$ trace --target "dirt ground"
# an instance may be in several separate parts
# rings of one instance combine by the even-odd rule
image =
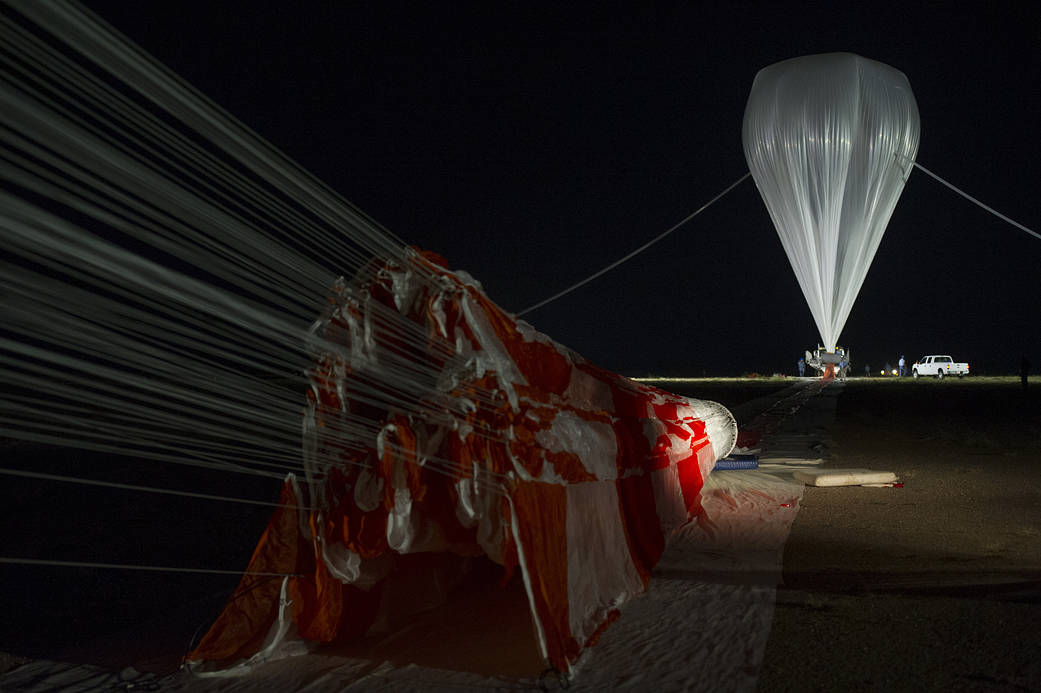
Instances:
[[[760,690],[1041,690],[1041,413],[1041,383],[1022,393],[1018,380],[973,378],[940,382],[881,379],[850,380],[841,394],[826,466],[894,470],[905,484],[903,488],[807,488],[786,548],[784,578],[759,679]],[[238,579],[233,575],[208,576],[44,567],[0,566],[5,617],[0,625],[0,673],[32,657],[103,665],[118,670],[131,662],[157,673],[176,665],[179,655],[210,621]],[[6,529],[0,555],[201,566],[241,570],[270,512],[267,508],[97,490],[54,482],[8,479],[0,488],[0,516]],[[201,478],[130,459],[13,443],[3,447],[10,466],[70,474],[76,472],[154,486],[196,488]],[[747,403],[788,385],[782,379],[661,384],[673,391],[725,403],[745,421],[755,408]],[[261,498],[278,491],[266,479],[205,479],[212,492]]]
[[[1041,690],[1041,390],[1036,383],[1025,393],[1016,379],[969,378],[963,381],[852,380],[838,400],[837,419],[827,467],[860,467],[897,472],[904,488],[808,488],[785,549],[784,586],[778,591],[775,615],[760,675],[760,690],[961,690],[1008,691]]]

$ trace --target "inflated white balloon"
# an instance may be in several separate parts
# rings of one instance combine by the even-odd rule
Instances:
[[[760,70],[754,81],[744,116],[743,145],[750,170],[767,207],[828,351],[834,351],[912,166],[918,148],[920,129],[917,105],[906,76],[890,66],[849,53],[831,53],[790,59]]]

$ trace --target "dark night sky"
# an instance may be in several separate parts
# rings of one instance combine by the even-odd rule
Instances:
[[[125,3],[106,0],[86,4],[405,241],[435,251],[481,280],[492,299],[517,312],[615,260],[687,215],[747,171],[739,136],[745,103],[756,71],[779,60],[807,54],[847,50],[891,65],[906,73],[918,100],[923,133],[917,161],[1030,228],[1041,229],[1041,22],[1028,3],[900,3],[884,9],[827,3],[812,11],[788,4],[672,3],[664,8],[608,11],[595,5],[533,10],[529,4],[429,4],[281,3],[273,6],[236,2]],[[818,342],[816,328],[754,184],[749,180],[687,226],[625,266],[527,317],[537,328],[595,361],[627,375],[792,371],[798,355]],[[909,180],[840,341],[851,349],[857,368],[939,352],[969,361],[977,371],[1013,373],[1025,353],[1041,371],[1041,241],[1005,224],[916,171]]]

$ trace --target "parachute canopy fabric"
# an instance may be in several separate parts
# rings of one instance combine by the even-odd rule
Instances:
[[[793,58],[762,69],[755,77],[744,116],[743,143],[747,161],[810,308],[826,349],[833,352],[876,252],[917,153],[920,132],[918,108],[905,74],[889,66],[847,52]]]
[[[340,642],[362,636],[389,611],[412,614],[424,606],[401,604],[403,594],[430,594],[416,585],[446,583],[445,556],[485,557],[522,576],[539,650],[550,665],[564,672],[619,614],[618,606],[645,589],[671,531],[698,514],[704,477],[735,444],[737,429],[733,416],[722,405],[673,395],[601,369],[501,310],[466,273],[448,271],[443,258],[411,250],[404,259],[375,260],[349,282],[337,282],[325,313],[313,326],[316,348],[303,430],[306,485],[290,475],[283,490],[285,505],[272,518],[235,596],[189,658],[196,672],[227,673],[300,651],[304,642]],[[441,366],[440,375],[420,395],[432,405],[427,416],[413,415],[367,396],[366,379],[392,387],[385,373],[403,356]],[[390,312],[403,317],[417,328],[407,340],[387,329]],[[265,576],[289,573],[279,584]],[[394,586],[411,579],[408,590]]]

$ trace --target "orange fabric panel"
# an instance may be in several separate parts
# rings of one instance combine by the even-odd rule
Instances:
[[[618,445],[617,462],[619,469],[642,468],[648,471],[659,467],[650,464],[651,454],[651,446],[644,432],[642,418],[627,418],[619,417],[612,424]]]
[[[324,561],[318,561],[313,576],[315,582],[299,579],[294,581],[292,597],[294,601],[294,620],[302,638],[319,642],[328,642],[334,639],[340,628],[340,623],[343,616],[343,584],[329,573]]]
[[[362,638],[375,620],[381,606],[382,582],[367,591],[342,583],[330,574],[322,561],[315,566],[314,581],[297,577],[290,584],[294,610],[293,617],[302,638],[318,642],[346,642]]]
[[[333,468],[329,470],[327,480],[322,489],[329,510],[324,514],[323,536],[327,542],[341,543],[363,558],[374,558],[383,554],[387,548],[386,534],[388,511],[382,504],[373,510],[364,512],[354,501],[354,486],[358,481],[360,467],[346,464],[344,469]],[[312,523],[317,517],[312,514]]]
[[[471,289],[471,297],[475,299],[485,311],[496,333],[527,380],[529,385],[557,395],[563,395],[570,382],[572,366],[569,359],[552,345],[537,341],[526,341],[517,329],[515,319],[509,316],[481,292]]]
[[[245,574],[221,613],[194,650],[187,655],[185,659],[229,662],[248,657],[258,651],[277,617],[280,601],[282,578]],[[308,570],[307,560],[301,556],[298,523],[298,510],[294,507],[281,507],[276,509],[257,545],[246,570],[247,573],[296,573]],[[280,502],[285,506],[296,506],[297,499],[290,483],[286,481],[281,492]]]
[[[422,468],[417,465],[417,437],[406,418],[396,415],[387,422],[395,428],[386,434],[385,441],[386,446],[378,468],[379,475],[384,481],[384,505],[388,510],[394,507],[395,482],[395,471],[400,466],[405,486],[409,491],[413,500],[422,500],[425,490],[421,476]]]
[[[548,428],[548,424],[534,422],[522,415],[518,417],[509,416],[513,431],[513,440],[508,442],[509,451],[526,472],[533,477],[541,476],[545,462],[542,448],[536,443],[536,434],[540,429]]]
[[[476,539],[477,527],[463,527],[457,518],[456,510],[459,500],[455,484],[439,473],[424,468],[422,474],[426,491],[423,499],[416,504],[417,511],[423,516],[433,520],[443,531],[450,550],[459,555],[477,556],[482,553]]]
[[[678,462],[677,466],[680,485],[689,516],[694,516],[700,509],[700,494],[703,484],[703,480],[697,455],[695,454]]]
[[[567,483],[596,482],[598,478],[588,471],[578,456],[567,451],[553,452],[545,451],[545,457],[552,465],[556,473]]]
[[[646,588],[653,570],[665,549],[665,538],[656,509],[652,476],[648,473],[621,478],[617,481],[619,508],[622,518],[629,550],[634,564]]]
[[[567,490],[565,486],[539,482],[518,482],[511,493],[520,543],[519,551],[523,552],[529,577],[536,615],[543,629],[551,664],[562,671],[569,671],[569,663],[577,657],[581,648],[570,632],[568,594],[567,541],[565,534],[567,507]]]
[[[387,549],[387,530],[388,514],[385,508],[381,507],[367,512],[361,510],[349,499],[344,505],[344,511],[337,515],[336,519],[342,526],[337,534],[329,533],[328,539],[339,538],[347,548],[365,558],[375,558],[383,554]]]
[[[679,419],[678,408],[678,404],[674,401],[667,401],[667,402],[651,405],[656,417],[664,421],[674,421]],[[672,399],[672,394],[668,396]]]

